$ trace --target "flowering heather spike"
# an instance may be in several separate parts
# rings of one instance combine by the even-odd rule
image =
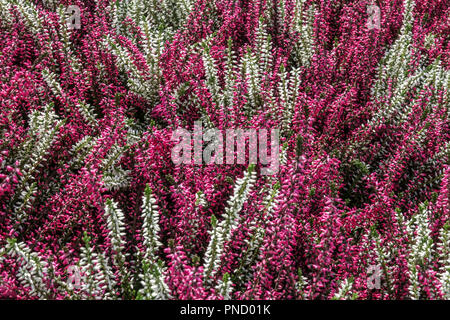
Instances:
[[[409,291],[411,299],[420,299],[420,292],[419,273],[421,268],[426,268],[428,262],[427,260],[431,255],[433,248],[433,240],[431,237],[431,232],[428,225],[429,223],[427,204],[424,204],[419,207],[419,212],[411,218],[407,225],[407,230],[411,243],[411,251],[408,258],[408,262],[410,281]]]
[[[4,23],[7,25],[12,25],[13,21],[13,16],[12,16],[10,11],[12,7],[11,3],[8,2],[10,1],[4,0],[0,0],[0,14],[2,18],[2,23]]]
[[[307,280],[303,275],[301,270],[299,267],[298,272],[298,280],[296,284],[296,289],[299,293],[299,297],[300,296],[302,300],[304,300],[306,299],[305,292],[305,288],[307,284]]]
[[[338,300],[345,299],[347,295],[351,289],[353,284],[353,279],[345,279],[341,284],[338,291],[334,297],[333,296],[333,300]]]
[[[106,200],[105,213],[107,220],[107,227],[109,230],[108,236],[111,242],[112,257],[112,261],[117,268],[119,272],[122,289],[124,294],[129,294],[131,283],[128,282],[130,277],[129,272],[126,266],[125,241],[125,233],[124,216],[122,212],[114,201],[110,199]]]
[[[42,299],[50,298],[51,292],[46,284],[47,270],[45,261],[42,260],[37,253],[31,251],[23,242],[19,242],[15,239],[8,239],[7,242],[6,250],[12,257],[17,259],[19,266],[17,273],[17,279],[29,290],[28,293],[31,296],[36,296]]]
[[[219,86],[218,72],[216,68],[214,60],[210,53],[208,49],[207,44],[205,44],[205,49],[203,55],[203,61],[205,68],[206,76],[206,80],[207,86],[210,92],[213,101],[217,106],[221,100],[221,96]]]
[[[171,297],[169,288],[164,279],[166,273],[166,269],[163,265],[163,261],[159,260],[155,262],[143,261],[142,264],[143,273],[140,275],[142,288],[139,291],[139,293],[143,299],[159,300],[163,300],[170,299]]]
[[[306,11],[305,7],[306,0],[296,0],[295,13],[292,22],[294,32],[298,32],[299,40],[296,42],[293,56],[295,61],[301,66],[308,67],[311,59],[315,51],[314,26],[315,15],[315,11],[314,4],[311,4]]]
[[[43,22],[43,18],[40,13],[41,12],[36,5],[29,1],[25,0],[15,0],[13,2],[15,7],[20,13],[23,18],[23,20],[27,26],[33,34],[38,34],[42,30]]]
[[[264,80],[265,75],[267,74],[270,69],[272,60],[271,51],[272,47],[271,46],[271,36],[267,33],[266,29],[266,25],[263,18],[259,19],[258,27],[255,34],[255,51],[257,56],[255,61],[259,62],[259,75],[261,75],[261,80],[265,81]]]
[[[441,289],[444,299],[450,299],[450,224],[447,222],[441,230],[439,237],[439,241],[438,248],[440,260],[439,261],[442,266],[440,272],[440,277]]]
[[[233,277],[241,281],[250,281],[252,276],[252,269],[256,261],[260,256],[264,256],[262,245],[264,240],[264,236],[266,229],[266,221],[272,219],[272,214],[278,204],[279,188],[279,183],[276,183],[269,191],[262,203],[262,214],[250,223],[249,232],[249,238],[245,240],[247,248],[243,253],[239,263],[239,267],[233,272]]]
[[[124,229],[125,231],[124,222],[124,216],[121,210],[118,208],[116,203],[112,200],[108,199],[106,202],[105,213],[107,220],[107,226],[109,230],[109,236],[111,241],[112,249],[115,255],[114,258],[114,263],[117,265],[124,261],[124,257],[122,253],[125,247],[125,242],[124,238],[125,236]]]
[[[386,284],[387,290],[390,294],[391,293],[392,287],[391,277],[390,275],[392,271],[391,270],[388,264],[391,260],[390,253],[386,248],[381,246],[380,241],[379,235],[376,231],[375,234],[375,243],[377,259],[376,261],[381,264],[381,266]]]
[[[230,275],[227,273],[225,273],[222,279],[218,281],[218,283],[216,287],[216,290],[219,294],[224,300],[228,300],[231,299],[232,285],[231,278],[230,280]]]
[[[161,245],[158,233],[160,232],[159,221],[159,214],[157,205],[152,193],[150,186],[147,184],[144,191],[142,209],[142,217],[144,221],[142,228],[144,255],[138,260],[142,260],[142,273],[138,275],[141,280],[142,288],[138,291],[142,299],[167,299],[171,297],[168,286],[165,282],[164,277],[166,269],[163,265],[163,261],[157,258],[157,251]]]
[[[35,173],[44,160],[61,126],[65,123],[57,119],[56,115],[53,111],[51,105],[47,105],[43,111],[33,111],[30,116],[30,126],[29,131],[31,139],[26,142],[22,152],[23,160],[20,166],[22,173],[19,185],[10,203],[14,206],[16,219],[15,223],[17,228],[21,228],[21,225],[26,219],[27,214],[25,209],[30,207],[31,203],[34,198],[34,194],[36,190],[36,182],[33,182]]]

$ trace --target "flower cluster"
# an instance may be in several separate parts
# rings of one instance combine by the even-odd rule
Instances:
[[[448,0],[335,0],[94,0],[0,0],[0,298],[25,299],[450,299],[450,6]],[[179,128],[192,132],[199,121],[208,129],[279,130],[279,143],[269,145],[273,154],[279,155],[279,170],[264,175],[262,166],[248,160],[223,163],[174,163],[171,158],[175,143],[171,136]],[[78,14],[79,29],[70,27],[71,14]]]

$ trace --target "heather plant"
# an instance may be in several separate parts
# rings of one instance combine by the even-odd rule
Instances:
[[[449,2],[444,0],[404,0],[400,1],[244,0],[106,0],[84,1],[0,0],[0,298],[40,299],[450,299],[450,97]],[[201,161],[179,161],[173,161],[177,130],[195,133],[184,147],[196,150],[198,123],[202,123],[208,142],[229,131],[277,133],[276,137],[258,136],[259,147],[252,146],[252,135],[242,135],[236,143],[251,148],[247,153],[233,146],[225,161]],[[277,164],[277,170],[267,171],[268,153]],[[264,150],[264,161],[251,161]]]

